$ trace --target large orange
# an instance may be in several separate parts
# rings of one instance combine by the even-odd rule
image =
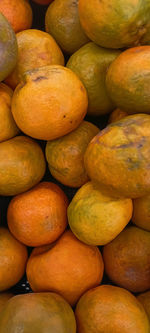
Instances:
[[[18,57],[17,64],[14,70],[10,75],[5,81],[9,85],[14,89],[22,79],[23,74],[27,71],[39,67],[47,65],[56,64],[64,65],[64,57],[61,50],[55,41],[52,36],[45,32],[35,29],[27,29],[16,34],[17,41],[18,45]]]
[[[86,90],[77,76],[71,70],[60,65],[52,65],[31,70],[24,75],[23,80],[17,87],[14,93],[12,103],[12,112],[15,120],[19,128],[28,135],[35,138],[45,140],[53,140],[66,134],[77,128],[83,119],[87,111],[88,101]]]
[[[103,247],[103,256],[105,268],[106,273],[113,282],[119,286],[123,287],[133,292],[142,292],[150,289],[150,233],[134,226],[130,226],[122,231],[113,241]]]
[[[54,140],[48,141],[46,147],[46,156],[48,163],[49,169],[54,178],[55,178],[62,183],[68,186],[73,187],[79,187],[88,181],[88,177],[84,165],[84,154],[88,144],[95,135],[99,132],[99,128],[87,121],[83,121],[79,126],[79,127],[70,133],[58,139]]]
[[[137,114],[135,115],[129,116],[122,119],[109,125],[96,136],[91,141],[85,153],[85,166],[88,174],[91,179],[100,185],[101,189],[105,190],[108,194],[116,197],[118,196],[130,198],[134,198],[143,196],[150,192],[150,174],[149,161],[150,152],[149,154],[150,140],[150,115],[142,114]]]
[[[103,263],[101,253],[97,247],[87,245],[81,242],[73,235],[71,231],[66,231],[55,243],[39,248],[34,249],[28,261],[27,268],[27,277],[31,287],[34,292],[50,291],[54,291],[61,295],[72,305],[74,305],[85,291],[100,284],[103,276]]]
[[[8,226],[10,230],[16,239],[25,244],[32,247],[47,244],[52,242],[56,240],[63,232],[67,225],[67,212],[68,200],[65,194],[60,187],[53,183],[49,182],[42,182],[29,191],[19,195],[13,198],[10,202],[7,213],[7,218]]]
[[[150,289],[149,291],[142,293],[137,296],[137,298],[142,304],[148,316],[150,322]]]
[[[149,324],[147,316],[142,305],[132,294],[125,289],[109,285],[103,285],[96,288],[90,290],[83,295],[80,299],[77,305],[75,313],[76,318],[77,322],[77,329],[78,333],[134,333],[149,333]]]
[[[31,27],[32,23],[32,10],[30,5],[28,1],[24,0],[1,0],[0,3],[0,13],[1,11],[6,18],[7,18],[15,32],[16,33],[23,30],[28,29]]]
[[[144,229],[148,231],[150,231],[150,195],[149,195],[139,198],[133,200],[133,214],[132,219],[133,223],[139,227]]]
[[[76,324],[73,311],[67,302],[60,296],[55,293],[40,293],[32,294],[18,295],[9,300],[7,304],[2,312],[0,316],[0,332],[3,333],[22,333],[58,333],[76,333]]]
[[[132,215],[132,199],[117,199],[115,200],[109,196],[105,196],[96,185],[91,182],[88,182],[79,189],[73,198],[68,208],[68,219],[70,227],[75,236],[79,239],[87,244],[94,245],[102,245],[106,244],[116,237],[124,228],[130,220]]]
[[[26,246],[22,244],[12,236],[10,232],[6,229],[1,227],[0,230],[0,291],[3,291],[8,289],[13,286],[21,279],[25,272],[26,264],[28,255]]]

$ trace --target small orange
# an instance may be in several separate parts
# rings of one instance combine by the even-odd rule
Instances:
[[[148,231],[150,231],[150,195],[146,195],[148,196],[141,197],[133,200],[133,211],[132,222],[139,227],[144,229]]]
[[[24,274],[28,255],[26,246],[22,244],[12,236],[10,232],[6,229],[1,227],[0,230],[0,291],[3,291],[8,289],[13,286],[21,279]]]
[[[42,182],[30,190],[17,196],[12,199],[8,207],[7,216],[8,226],[10,230],[16,239],[25,244],[29,246],[38,246],[50,243],[56,240],[63,232],[66,227],[67,223],[67,212],[68,200],[65,194],[60,187],[53,183],[49,182]]]
[[[118,108],[113,111],[112,112],[109,117],[108,122],[108,124],[111,123],[118,121],[127,116],[128,116],[128,113],[127,112],[122,110]]]
[[[15,32],[16,33],[23,30],[28,29],[31,27],[32,23],[32,10],[30,5],[28,1],[24,0],[1,0],[0,3],[0,12],[4,13],[3,14],[8,20],[11,24]]]
[[[150,322],[150,289],[149,291],[142,293],[137,296],[137,298],[142,304],[148,316]]]
[[[97,247],[84,244],[77,239],[69,229],[53,244],[43,246],[43,247],[34,249],[28,261],[27,268],[27,277],[32,289],[35,292],[50,291],[54,291],[62,296],[72,305],[74,305],[85,291],[100,284],[103,276],[103,272],[104,268],[101,253]]]

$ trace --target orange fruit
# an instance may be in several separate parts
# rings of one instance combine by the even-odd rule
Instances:
[[[138,114],[129,116],[122,119],[109,125],[91,140],[85,153],[85,166],[89,177],[100,186],[101,190],[103,190],[108,194],[114,197],[120,197],[135,198],[143,196],[150,192],[150,172],[149,163],[150,129],[150,115],[142,114]]]
[[[72,233],[71,231],[65,231],[63,235],[54,243],[43,247],[34,249],[28,261],[27,268],[27,277],[31,287],[34,292],[54,291],[62,296],[72,305],[74,305],[85,291],[95,286],[99,285],[102,279],[104,266],[101,254],[98,248],[84,244],[77,239]]]
[[[137,296],[137,298],[142,304],[148,316],[150,322],[150,291],[148,291],[143,293],[142,293]]]
[[[146,45],[148,46],[135,47],[127,50],[121,53],[114,61],[110,66],[107,73],[106,78],[106,85],[108,93],[110,97],[117,107],[122,109],[129,113],[150,113],[149,93],[150,75],[150,46]]]
[[[47,65],[56,64],[64,65],[64,57],[61,50],[55,41],[52,36],[45,32],[35,29],[30,29],[19,32],[16,35],[18,46],[18,59],[16,67],[13,71],[5,81],[6,83],[14,89],[20,82],[24,73],[29,70]]]
[[[73,198],[68,208],[68,219],[70,227],[75,236],[79,239],[87,244],[94,245],[102,245],[106,244],[116,237],[125,227],[130,220],[132,215],[133,208],[131,199],[116,199],[103,195],[100,190],[96,185],[91,182],[88,182],[79,189]]]
[[[78,333],[121,333],[149,333],[149,324],[147,316],[142,305],[132,294],[125,289],[109,285],[103,285],[96,288],[90,290],[85,293],[80,299],[77,305],[75,313],[77,324],[77,329]]]
[[[2,312],[0,316],[0,329],[1,333],[7,333],[5,332],[14,333],[21,332],[20,329],[22,330],[22,333],[30,333],[28,332],[37,333],[44,333],[48,332],[53,333],[76,333],[76,324],[74,315],[73,311],[67,302],[60,296],[55,293],[38,293],[34,294],[32,293],[30,294],[18,295],[9,300],[7,304]]]
[[[53,183],[49,182],[41,182],[32,189],[26,192],[15,197],[10,201],[7,212],[7,220],[9,229],[16,239],[25,244],[32,247],[46,244],[50,243],[54,241],[62,234],[65,229],[67,225],[67,212],[68,200],[65,194],[60,187]]]
[[[1,292],[0,295],[0,313],[2,311],[8,300],[14,296],[11,292],[7,291],[8,292]]]
[[[5,141],[12,138],[18,134],[19,132],[19,130],[13,118],[11,110],[11,104],[13,92],[8,86],[3,83],[0,83],[0,102],[1,100],[0,107],[0,120],[1,118],[0,127],[0,142]]]
[[[118,108],[113,111],[112,112],[109,117],[108,122],[108,124],[111,123],[115,122],[122,119],[123,118],[129,115],[128,114],[126,111],[124,111]]]
[[[123,287],[133,292],[143,292],[150,289],[150,233],[134,226],[130,226],[122,231],[113,241],[103,247],[103,256],[105,268],[105,271],[109,278],[116,284],[121,287]]]
[[[148,231],[150,231],[150,195],[149,195],[139,198],[133,200],[133,212],[132,221],[135,225]]]
[[[78,9],[78,0],[54,0],[49,6],[46,13],[45,20],[45,27],[47,32],[51,34],[60,46],[62,50],[69,54],[73,53],[89,41],[88,37],[85,34],[81,26],[79,18]]]
[[[71,70],[60,65],[52,65],[31,70],[25,74],[22,82],[17,87],[14,93],[12,101],[12,112],[15,120],[18,126],[23,132],[32,137],[43,140],[52,140],[60,137],[70,132],[79,126],[86,113],[88,104],[88,100],[86,91],[82,83],[76,75]]]
[[[15,32],[16,33],[23,30],[28,29],[31,27],[32,23],[32,10],[30,5],[28,1],[24,0],[1,0],[0,3],[0,11],[7,19],[10,23],[12,27]]]
[[[22,244],[12,236],[10,232],[6,229],[1,227],[0,230],[0,291],[3,291],[8,289],[16,284],[21,279],[25,272],[26,264],[28,255],[26,246]]]
[[[44,155],[41,148],[38,143],[31,139],[25,136],[18,136],[8,140],[0,143],[0,195],[7,196],[15,195],[24,192],[28,190],[40,182],[40,181],[44,175],[46,166]]]
[[[88,144],[95,135],[99,132],[99,128],[87,121],[83,121],[75,130],[68,134],[58,139],[47,142],[46,147],[46,158],[48,162],[48,166],[51,173],[53,177],[63,184],[72,187],[79,187],[88,181],[88,177],[84,165],[84,154]]]

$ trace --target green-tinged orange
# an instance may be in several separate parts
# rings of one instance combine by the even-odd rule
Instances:
[[[133,211],[132,222],[137,226],[148,231],[150,231],[150,195],[147,195],[133,200]]]

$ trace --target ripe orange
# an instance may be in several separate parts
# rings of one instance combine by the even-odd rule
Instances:
[[[150,195],[146,195],[148,196],[141,197],[133,200],[133,212],[132,221],[135,225],[148,231],[150,231]]]
[[[123,118],[129,115],[128,114],[127,112],[122,110],[118,108],[119,109],[115,109],[114,112],[113,110],[109,117],[108,122],[108,124],[111,123],[115,122],[122,119]]]
[[[150,322],[150,291],[147,291],[147,292],[139,294],[137,297],[137,298],[142,304],[148,316]]]

